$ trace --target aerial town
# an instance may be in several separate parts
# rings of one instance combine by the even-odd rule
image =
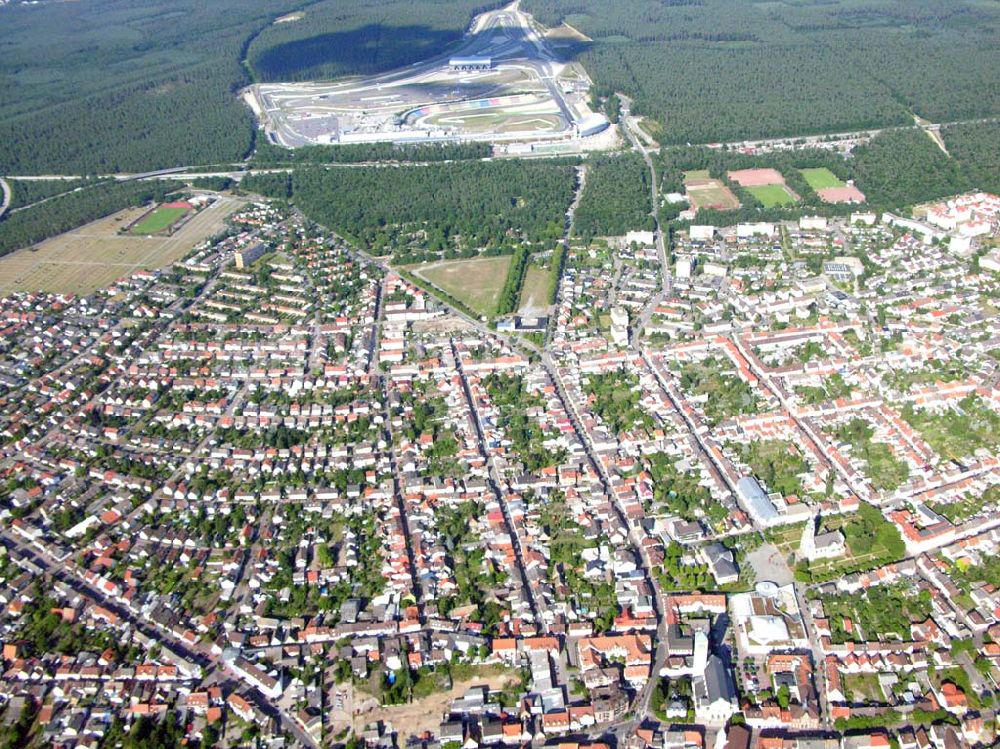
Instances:
[[[229,218],[227,228],[164,270],[135,272],[93,295],[13,293],[1,299],[0,430],[3,439],[0,613],[5,731],[16,738],[34,729],[47,747],[101,746],[130,728],[202,745],[464,749],[558,745],[564,749],[927,748],[996,745],[1000,664],[1000,250],[1000,197],[974,192],[921,207],[912,218],[858,211],[841,217],[730,226],[693,225],[675,238],[670,258],[652,231],[566,243],[566,263],[548,314],[485,323],[280,203],[251,198]]]

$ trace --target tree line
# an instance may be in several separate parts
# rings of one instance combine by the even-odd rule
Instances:
[[[382,162],[434,162],[452,160],[470,160],[490,157],[493,147],[487,143],[445,143],[400,145],[391,143],[369,143],[307,146],[290,149],[275,145],[263,138],[258,143],[252,159],[253,164],[262,166],[283,165]]]
[[[996,193],[1000,192],[1000,122],[992,121],[951,126],[943,129],[942,134],[947,148],[953,159],[957,160],[963,168],[972,187]]]
[[[528,248],[520,245],[514,253],[513,257],[508,269],[508,273],[498,299],[496,311],[496,315],[504,315],[514,312],[518,307],[521,289],[530,256]]]

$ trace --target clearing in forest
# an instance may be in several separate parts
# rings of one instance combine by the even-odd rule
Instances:
[[[824,167],[820,168],[805,168],[800,170],[801,174],[812,189],[817,191],[822,189],[831,188],[844,187],[845,183],[841,180],[827,168]]]
[[[684,182],[685,188],[692,205],[695,209],[710,208],[720,210],[733,210],[740,207],[740,202],[729,188],[719,180],[711,178],[707,170],[686,171]]]
[[[768,185],[784,185],[785,181],[783,175],[775,169],[769,168],[755,168],[749,169],[730,171],[727,174],[728,179],[744,188],[748,187]]]
[[[808,168],[799,170],[808,184],[825,203],[864,203],[866,199],[865,195],[853,185],[845,183],[828,169],[824,168]]]
[[[549,305],[549,291],[551,272],[535,265],[529,265],[521,288],[519,311],[523,314],[538,314],[544,311]]]
[[[410,268],[416,275],[454,297],[481,315],[491,316],[495,314],[500,293],[506,279],[512,256],[491,257],[444,261]]]
[[[744,188],[759,201],[766,208],[788,205],[795,203],[797,199],[785,185],[780,184],[753,186]]]

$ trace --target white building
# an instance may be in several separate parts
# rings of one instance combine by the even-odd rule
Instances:
[[[826,217],[816,216],[802,216],[799,221],[799,228],[802,230],[826,231],[828,223]]]
[[[715,232],[715,227],[712,225],[692,225],[689,229],[689,236],[692,241],[710,241],[713,239]]]
[[[653,246],[655,243],[655,239],[654,232],[650,231],[629,231],[625,236],[624,241],[627,246],[633,243],[639,246]]]
[[[745,223],[737,225],[737,239],[748,239],[756,236],[773,237],[776,233],[775,226],[773,223],[760,222],[756,223]]]
[[[611,337],[615,344],[619,346],[628,346],[628,331],[629,318],[627,310],[619,306],[617,306],[611,309]]]

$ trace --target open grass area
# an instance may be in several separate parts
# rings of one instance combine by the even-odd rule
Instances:
[[[35,249],[23,249],[0,258],[0,295],[17,291],[44,291],[58,293],[88,294],[110,285],[117,280],[138,270],[164,267],[181,258],[198,243],[216,234],[225,227],[225,219],[243,204],[242,200],[224,197],[201,211],[171,236],[140,236],[118,233],[126,226],[140,217],[146,209],[133,207],[44,241]]]
[[[495,314],[501,290],[505,281],[512,256],[500,256],[463,260],[447,261],[411,268],[415,274],[459,300],[480,314],[489,316]]]
[[[744,189],[760,201],[764,208],[768,208],[793,204],[797,202],[795,198],[784,185],[764,185],[745,187]]]
[[[687,191],[692,203],[697,209],[704,208],[714,208],[720,210],[734,210],[740,207],[740,202],[728,187],[717,181],[714,185],[690,188]]]
[[[384,721],[403,726],[415,733],[437,729],[440,724],[440,716],[452,702],[474,686],[486,685],[495,690],[509,689],[520,684],[520,675],[518,671],[500,666],[479,666],[459,664],[450,668],[450,688],[415,690],[414,701],[402,705],[378,706],[374,700],[357,701],[366,706],[355,719],[359,728],[367,722]],[[364,694],[359,692],[358,698]]]
[[[831,188],[844,187],[845,183],[838,178],[826,167],[820,168],[806,168],[800,170],[801,174],[812,189],[817,190]]]
[[[644,117],[639,120],[639,127],[651,138],[658,143],[663,134],[663,126],[659,121],[646,117]]]
[[[764,534],[766,541],[772,544],[785,556],[799,549],[804,529],[804,523],[797,523],[795,524],[775,527],[767,530]]]
[[[521,291],[519,311],[523,313],[539,312],[548,306],[549,292],[550,272],[535,265],[530,265],[526,272]]]
[[[879,683],[877,674],[871,673],[859,673],[855,674],[845,674],[843,678],[843,687],[851,702],[866,703],[879,703],[885,701],[885,696]]]
[[[684,186],[692,204],[696,209],[705,208],[713,208],[721,210],[732,210],[740,207],[740,202],[732,191],[720,180],[711,178],[708,170],[693,170],[684,173]]]
[[[167,230],[188,213],[188,208],[160,206],[132,227],[129,233],[140,235],[149,235],[158,234]]]

